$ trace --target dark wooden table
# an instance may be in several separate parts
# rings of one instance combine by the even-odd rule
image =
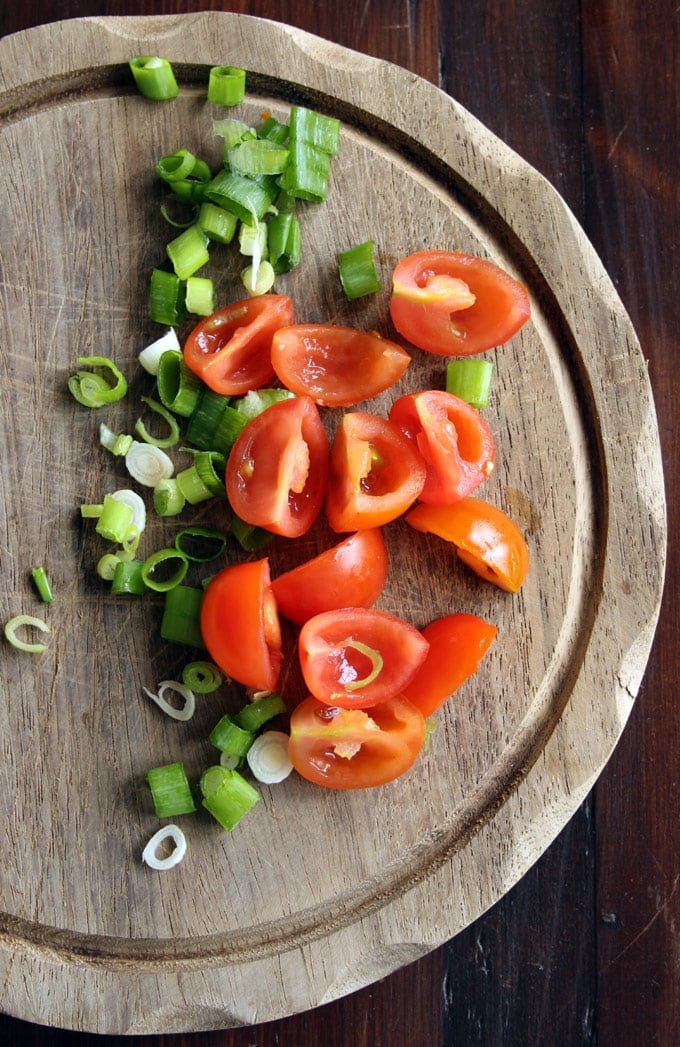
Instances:
[[[648,4],[638,0],[479,0],[348,0],[331,5],[319,0],[257,0],[227,3],[162,0],[12,0],[1,5],[0,35],[61,19],[91,15],[173,13],[214,8],[257,15],[297,25],[341,44],[405,66],[445,89],[554,183],[581,222],[612,277],[638,331],[656,399],[669,505],[669,555],[664,607],[646,676],[624,736],[591,796],[534,868],[486,915],[436,952],[366,989],[318,1010],[253,1028],[201,1034],[139,1037],[144,1047],[255,1047],[323,1044],[357,1047],[434,1047],[441,1044],[526,1045],[674,1045],[680,1042],[680,752],[677,516],[679,371],[674,359],[680,351],[680,203],[679,178],[680,105],[676,79],[680,37],[680,9],[668,0]],[[44,1028],[0,1015],[0,1043],[66,1046],[128,1040]]]

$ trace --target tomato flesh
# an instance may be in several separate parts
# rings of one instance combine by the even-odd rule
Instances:
[[[271,359],[271,343],[274,333],[279,327],[290,324],[293,318],[292,300],[286,295],[261,295],[234,303],[222,308],[200,322],[189,334],[184,345],[183,354],[187,367],[196,374],[214,391],[222,395],[240,395],[264,385],[274,374]]]
[[[424,717],[430,716],[471,676],[476,672],[482,659],[489,649],[497,633],[496,627],[473,614],[456,613],[435,620],[423,629],[422,633],[430,645],[426,659],[411,681],[403,690],[403,695],[422,712]]]
[[[287,537],[298,537],[310,528],[323,503],[328,469],[328,440],[317,407],[309,397],[295,397],[275,403],[249,421],[238,436],[229,454],[226,472],[227,497],[234,512],[247,523]]]
[[[351,406],[375,396],[393,385],[404,373],[410,362],[410,357],[402,347],[374,332],[327,324],[304,324],[280,328],[273,337],[271,349],[272,365],[278,377],[287,388],[298,395],[310,395],[317,404],[334,407]]]
[[[357,532],[333,547],[272,580],[272,588],[280,614],[300,625],[316,614],[349,606],[370,607],[380,595],[387,577],[387,550],[381,530],[374,528]]]
[[[448,506],[419,505],[406,515],[406,522],[417,530],[434,534],[454,544],[461,560],[482,578],[509,592],[517,593],[526,579],[530,564],[530,556],[526,541],[514,522],[501,510],[479,499],[470,496]]]
[[[413,345],[438,355],[471,355],[505,344],[530,317],[530,301],[525,287],[495,263],[461,252],[429,250],[417,252],[401,260],[393,272],[390,314],[396,330]]]
[[[305,682],[312,695],[329,705],[352,709],[368,708],[401,692],[425,660],[430,645],[416,628],[404,620],[386,612],[372,608],[349,607],[319,614],[308,620],[301,629],[298,645],[300,665]]]
[[[399,397],[392,406],[388,417],[417,447],[427,466],[426,479],[418,499],[426,504],[444,505],[449,504],[472,493],[487,479],[494,467],[495,447],[492,431],[479,412],[465,401],[443,390],[431,390]]]
[[[337,532],[354,531],[364,528],[380,527],[401,515],[419,496],[426,478],[426,465],[417,449],[393,423],[374,414],[356,411],[344,415],[336,432],[331,451],[325,506],[326,515],[331,528]]]
[[[310,695],[291,713],[289,755],[295,769],[303,778],[321,786],[345,790],[376,787],[391,781],[403,774],[414,764],[422,748],[425,736],[425,721],[419,710],[401,696],[396,696],[371,708],[368,713],[357,709],[331,708]]]
[[[276,604],[272,593],[268,558],[263,558],[257,561],[240,563],[224,568],[210,580],[204,592],[200,614],[200,626],[203,639],[210,656],[227,676],[254,690],[274,690],[278,681],[282,656],[282,640]]]

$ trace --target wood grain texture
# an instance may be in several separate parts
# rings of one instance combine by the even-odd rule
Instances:
[[[480,1039],[476,1041],[473,1038],[475,1026],[471,1024],[468,1028],[470,1042],[490,1042],[494,1042],[491,1036],[491,1031],[494,1027],[492,1020],[492,1012],[495,1006],[497,1016],[502,1008],[507,1006],[508,994],[506,989],[505,995],[501,994],[496,995],[487,993],[485,994],[488,1002],[483,1007],[479,1006],[476,1018],[477,1024],[476,1028],[479,1030]],[[524,121],[518,121],[517,126],[519,135],[523,134],[527,141],[533,140],[537,158],[544,161],[546,165],[546,173],[551,175],[556,183],[559,181],[559,171],[553,172],[552,168],[556,158],[559,154],[559,146],[554,154],[548,151],[541,158],[541,148],[542,136],[537,134],[532,140],[532,135],[521,129],[524,127]],[[552,37],[553,41],[557,32],[557,19],[546,18],[539,24],[535,18],[533,24],[541,40],[551,39],[550,33],[554,34]],[[517,1042],[521,1042],[522,1024],[522,1007],[521,1002],[517,1008],[517,1020],[513,1027],[509,1027],[507,1023],[502,1028],[506,1038],[504,1042],[511,1042],[510,1037],[515,1036]],[[481,27],[479,40],[480,44],[494,38],[494,33],[499,32],[500,26],[500,15],[498,15],[495,21],[489,17],[487,24]],[[510,945],[510,938],[512,938],[512,921],[510,921],[509,931],[507,939],[506,954],[507,958],[510,962],[510,969],[512,972],[512,958],[516,956],[519,951],[516,944],[516,937]],[[666,914],[671,911],[668,905],[660,903],[659,911],[661,915],[655,919],[654,923],[658,930],[667,923]],[[454,1000],[449,1011],[452,1023],[450,1028],[456,1028],[458,1037],[462,1039],[466,1034],[464,1026],[460,1026],[455,1018],[455,1002]],[[553,142],[560,137],[556,133],[552,124],[552,117],[547,117],[544,129],[545,131],[545,140]],[[522,906],[510,901],[507,906],[510,907],[504,911],[517,912],[517,916],[518,926],[522,924],[525,919],[522,914]],[[543,83],[547,75],[553,76],[547,72],[555,68],[546,61],[541,64],[541,68],[536,72]],[[260,1042],[266,1042],[267,1037],[277,1035],[275,1025],[261,1030],[258,1034],[260,1038]],[[488,983],[489,960],[485,959],[480,977],[480,987]],[[359,12],[352,9],[352,17],[347,18],[347,25],[353,27],[350,32],[354,32],[359,23]],[[561,906],[557,902],[558,906],[557,912],[566,913],[568,906],[572,906],[575,912],[579,906],[573,905],[574,899],[573,894],[569,901],[563,902]],[[486,957],[490,956],[489,950],[494,949],[499,958],[503,956],[503,947],[496,941],[493,946],[489,943],[487,947]],[[583,832],[574,833],[577,841],[581,841],[585,837],[587,838],[591,836],[591,830],[587,822]],[[579,983],[583,986],[585,991],[592,992],[592,975],[589,979],[586,975],[585,979],[579,979]],[[293,1031],[301,1028],[301,1024],[295,1025],[295,1019],[291,1019],[292,1024],[285,1024],[282,1028],[288,1030],[290,1035],[298,1035]],[[456,942],[460,942],[460,951],[458,955],[464,958],[464,942],[465,934],[455,941],[452,947],[455,956]],[[511,85],[512,81],[512,77],[509,70],[504,76],[502,69],[498,76],[505,82]],[[338,1009],[340,1005],[331,1005],[330,1013],[336,1017],[344,1012]],[[488,82],[486,75],[478,74],[478,78],[477,82],[478,86]],[[380,46],[385,46],[385,32],[381,36],[377,33],[375,39],[380,41]],[[556,898],[555,892],[548,891],[546,897],[554,903]],[[474,991],[474,986],[469,984],[466,987],[466,994],[469,1003],[469,994]],[[452,970],[460,975],[460,964],[453,963]],[[564,846],[567,852],[570,846],[573,848],[575,844],[566,842],[557,846]],[[557,870],[563,869],[567,862],[562,861],[557,863]],[[370,999],[371,994],[368,992],[359,996],[365,1000]],[[345,1033],[344,1038],[338,1039],[338,1042],[350,1042]],[[508,101],[507,106],[507,113],[513,112],[513,108]],[[409,64],[414,52],[411,47],[408,51],[409,55]],[[562,148],[563,155],[568,155],[567,148],[563,143]],[[490,915],[489,920],[498,919],[496,912]],[[588,1034],[588,1024],[583,1025],[584,1035]],[[342,42],[352,42],[352,40],[347,41],[344,37],[345,25],[343,25],[343,35]],[[672,894],[670,890],[666,892],[666,901],[669,895],[672,903]],[[431,967],[427,966],[426,961],[420,961],[426,964],[425,971],[430,973]],[[404,1042],[418,1042],[418,1039],[404,1039]],[[631,946],[627,953],[636,952],[635,947]],[[429,1038],[423,1038],[423,1042],[436,1042]],[[240,1034],[226,1034],[225,1032],[224,1037],[238,1036]],[[237,1042],[237,1040],[227,1039],[225,1037],[224,1042]],[[366,1003],[367,1010],[363,1013],[368,1014],[371,1009]],[[512,122],[511,117],[507,116],[508,125]],[[422,969],[419,964],[415,966],[414,970]],[[564,1038],[560,1041],[558,1037],[554,1042],[565,1042]],[[326,1010],[323,1016],[327,1017],[330,1011]],[[346,1011],[345,1021],[350,1022]],[[455,981],[449,981],[448,985],[454,985]],[[449,29],[445,26],[444,33],[448,33]],[[427,75],[427,71],[423,68],[423,75]],[[473,1013],[471,1008],[468,1007],[469,1014]],[[294,1042],[302,1042],[298,1037]],[[512,899],[518,896],[513,892]],[[582,918],[584,926],[587,919]],[[489,113],[493,118],[493,114],[490,108]],[[530,1024],[527,1028],[533,1028],[534,1026]],[[392,1039],[388,1042],[399,1042]],[[470,104],[472,109],[474,108],[472,104],[473,98]],[[555,923],[551,925],[555,927],[559,925]],[[536,975],[536,979],[540,980],[539,975]],[[403,33],[401,37],[403,43],[404,38]],[[349,1024],[346,1027],[348,1030],[351,1026]],[[365,50],[370,50],[370,47],[366,47]],[[530,894],[524,897],[531,898]],[[577,214],[579,212],[578,207],[576,207]],[[393,976],[398,979],[400,975]],[[453,94],[456,93],[449,87]],[[510,28],[504,25],[504,29]],[[465,80],[464,75],[460,79]],[[459,93],[455,97],[461,97]],[[525,907],[524,912],[529,911]],[[493,922],[489,925],[493,928]],[[547,1042],[545,1039],[540,1042]],[[363,14],[366,9],[362,9]],[[269,11],[261,13],[271,13]],[[525,76],[529,77],[529,72]],[[469,79],[474,80],[474,76]],[[541,164],[537,164],[540,169]],[[574,882],[578,877],[574,877]],[[393,983],[388,978],[388,982]],[[542,1028],[539,1024],[537,1028]],[[362,23],[365,27],[366,22]],[[376,50],[380,51],[379,46]],[[504,919],[501,915],[500,920]],[[404,983],[408,984],[407,979]],[[662,1039],[657,1042],[663,1042]],[[519,983],[523,985],[527,983]],[[375,1019],[375,1011],[373,1013]],[[373,1042],[376,1042],[375,1037]]]

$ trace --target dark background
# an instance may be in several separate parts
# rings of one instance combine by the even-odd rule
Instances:
[[[252,1028],[200,1034],[138,1037],[139,1047],[317,1047],[394,1047],[571,1045],[590,1044],[643,1047],[680,1044],[680,845],[679,770],[677,537],[678,454],[676,442],[680,313],[678,274],[680,216],[678,179],[680,8],[669,0],[464,0],[344,0],[326,5],[322,0],[257,0],[221,4],[166,0],[91,2],[84,0],[5,0],[0,13],[0,36],[64,18],[109,14],[166,14],[213,9],[247,13],[293,24],[352,48],[405,66],[447,91],[547,177],[563,195],[597,249],[634,323],[646,358],[657,405],[669,508],[669,557],[664,606],[648,669],[625,733],[592,794],[534,868],[492,910],[451,941],[422,960],[353,995],[312,1012]],[[124,1038],[50,1030],[0,1014],[0,1043],[69,1047],[130,1042]]]

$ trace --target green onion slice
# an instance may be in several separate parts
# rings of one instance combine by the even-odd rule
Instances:
[[[125,539],[134,520],[134,512],[130,505],[110,495],[105,495],[100,516],[99,514],[95,528],[96,532],[104,539],[122,544]]]
[[[259,794],[247,780],[235,770],[229,770],[221,766],[217,765],[207,769],[202,776],[200,785],[203,796],[202,804],[222,826],[227,831],[231,831],[242,818],[259,801]]]
[[[234,106],[241,103],[244,99],[246,87],[246,70],[231,66],[215,66],[210,69],[207,92],[207,99],[209,103],[222,106]]]
[[[171,680],[166,680],[159,683],[157,693],[143,687],[143,692],[169,717],[182,722],[187,721],[193,717],[195,710],[195,696],[193,690],[183,683]],[[182,704],[179,708],[170,702],[166,697],[167,692],[180,696]]]
[[[182,683],[196,694],[207,694],[212,693],[220,687],[224,678],[218,667],[211,662],[205,661],[193,661],[185,666],[182,671]]]
[[[227,541],[226,535],[219,530],[198,526],[193,526],[184,529],[176,535],[174,542],[175,547],[192,562],[205,563],[217,559],[225,549]]]
[[[161,480],[170,478],[174,471],[174,464],[167,454],[159,447],[148,443],[133,441],[128,450],[125,457],[126,467],[129,473],[136,481],[144,486],[155,488]]]
[[[32,569],[31,574],[32,579],[38,594],[43,603],[52,603],[54,598],[48,575],[45,568],[40,565]]]
[[[336,155],[339,149],[340,120],[336,118],[327,116],[316,111],[302,106],[292,106],[290,114],[290,137],[295,140],[309,144],[329,155]]]
[[[50,632],[49,626],[40,618],[32,615],[20,614],[9,619],[5,625],[4,630],[5,637],[11,645],[22,652],[36,654],[42,653],[47,649],[47,645],[41,642],[27,642],[18,635],[18,631],[23,628],[32,628],[44,633]]]
[[[492,375],[493,365],[492,361],[478,358],[462,358],[448,362],[446,369],[446,391],[465,401],[477,409],[487,406]]]
[[[209,261],[208,238],[199,225],[195,223],[186,229],[166,245],[166,252],[173,266],[174,272],[179,279],[185,281]]]
[[[339,253],[337,258],[339,276],[347,299],[351,301],[360,297],[375,293],[381,290],[381,284],[379,280],[373,258],[374,241],[370,240]]]
[[[182,762],[178,762],[150,769],[146,774],[146,781],[151,791],[156,816],[160,818],[195,812],[196,808]]]
[[[200,611],[204,593],[204,589],[180,584],[166,591],[163,613],[160,628],[160,634],[163,639],[177,644],[198,649],[205,649],[200,627]]]
[[[177,515],[182,512],[186,504],[186,500],[181,492],[175,478],[168,478],[160,481],[153,489],[153,498],[154,510],[159,516],[164,517]]]
[[[81,367],[86,366],[93,368],[94,372],[80,371],[70,377],[67,383],[69,390],[77,401],[88,408],[97,408],[107,404],[119,401],[126,395],[128,386],[125,378],[113,361],[106,357],[101,356],[81,357],[76,358],[76,364]]]
[[[149,315],[152,320],[167,326],[174,327],[180,325],[186,318],[185,288],[183,283],[175,273],[155,268],[151,274],[149,294]]]
[[[167,436],[162,438],[151,436],[148,431],[142,419],[138,419],[135,425],[135,431],[142,441],[156,447],[163,448],[174,446],[179,442],[180,434],[179,424],[173,414],[162,404],[151,398],[142,396],[141,401],[152,411],[156,413],[166,421],[170,430]]]
[[[174,349],[170,349],[162,354],[158,362],[157,373],[157,384],[159,399],[164,406],[174,414],[178,414],[182,417],[190,417],[197,408],[204,386],[200,378],[189,369],[184,361],[181,351]]]
[[[180,828],[172,823],[161,827],[149,840],[142,851],[142,860],[151,868],[157,871],[164,871],[173,867],[183,860],[187,849],[186,837]],[[158,857],[159,849],[169,838],[172,842],[173,848],[167,856]]]
[[[176,97],[179,92],[172,66],[167,59],[156,56],[135,56],[128,61],[136,85],[139,91],[143,96],[152,100],[167,100]]]
[[[240,759],[245,756],[255,738],[255,734],[239,726],[229,715],[225,713],[210,733],[209,739],[214,746],[222,752]]]
[[[186,309],[193,314],[203,316],[209,316],[215,311],[214,288],[212,279],[204,277],[190,276],[186,282]]]
[[[118,558],[112,580],[111,591],[113,595],[144,595],[146,588],[141,572],[142,562],[134,560],[125,560]]]
[[[138,355],[139,364],[151,375],[156,376],[158,372],[160,361],[164,353],[168,351],[180,352],[181,348],[179,340],[176,332],[172,326],[166,333],[144,348]]]
[[[236,232],[238,224],[238,217],[232,212],[209,201],[204,201],[201,205],[198,215],[197,222],[209,240],[228,245],[232,240]]]
[[[267,692],[262,697],[258,697],[242,708],[234,717],[235,723],[243,729],[255,733],[265,724],[278,715],[287,712],[287,707],[281,696],[275,692]]]
[[[179,487],[187,502],[192,505],[214,498],[226,499],[226,490],[223,478],[225,474],[226,464],[226,459],[224,455],[218,452],[200,450],[195,453],[193,465],[182,471],[176,477]]]
[[[254,525],[247,523],[234,514],[231,519],[230,529],[232,534],[244,551],[249,552],[255,552],[261,549],[272,541],[273,537],[272,532]]]
[[[157,592],[166,592],[182,582],[188,571],[189,561],[185,554],[176,549],[164,548],[153,552],[144,562],[141,569],[142,577],[147,587]]]

